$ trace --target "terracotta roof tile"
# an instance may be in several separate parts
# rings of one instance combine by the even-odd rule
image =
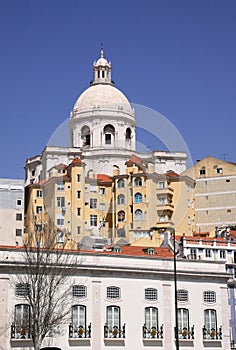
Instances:
[[[101,182],[110,183],[114,180],[111,179],[113,178],[105,174],[97,174],[96,178]]]

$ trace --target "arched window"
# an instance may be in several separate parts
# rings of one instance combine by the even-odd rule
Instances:
[[[119,179],[117,183],[118,188],[124,188],[125,184],[125,181],[123,179]]]
[[[14,324],[15,328],[15,338],[21,339],[30,338],[31,335],[30,330],[30,306],[26,304],[19,304],[15,306]]]
[[[154,307],[146,307],[145,310],[145,324],[148,330],[153,328],[157,329],[158,327],[158,309]]]
[[[206,331],[206,335],[209,335],[209,337],[214,338],[216,334],[217,328],[217,319],[216,310],[212,309],[207,309],[205,310],[204,311],[204,327]]]
[[[128,128],[126,130],[125,141],[126,139],[126,143],[128,146],[131,142],[131,130],[132,129]]]
[[[143,186],[142,185],[142,179],[140,177],[136,177],[134,181],[134,185],[137,187]]]
[[[142,210],[138,209],[135,211],[135,219],[134,217],[135,221],[141,221],[143,219],[143,215]]]
[[[83,126],[81,130],[81,138],[83,143],[82,146],[90,146],[90,128],[87,126]]]
[[[72,307],[72,331],[73,333],[69,336],[74,337],[81,337],[81,338],[86,336],[86,306],[82,305],[75,305],[73,306]]]
[[[105,126],[103,130],[105,137],[105,144],[107,145],[111,145],[113,142],[115,135],[115,130],[114,126],[113,126],[109,124]]]
[[[113,330],[115,326],[116,327],[117,327],[119,331],[120,327],[120,307],[116,306],[108,306],[107,309],[107,325],[110,330]]]
[[[178,308],[177,312],[178,318],[178,330],[180,338],[182,335],[184,338],[185,331],[184,333],[185,329],[187,332],[189,328],[189,310],[184,308]]]
[[[125,196],[123,194],[119,194],[121,195],[118,195],[117,199],[118,205],[126,204],[125,203]]]
[[[142,194],[140,193],[136,193],[134,197],[134,202],[137,203],[141,203],[142,201]]]
[[[122,222],[125,221],[125,212],[123,211],[119,211],[118,214],[118,222]]]

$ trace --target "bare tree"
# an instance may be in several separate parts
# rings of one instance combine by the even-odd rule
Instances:
[[[32,338],[33,344],[35,350],[40,350],[42,342],[46,336],[56,332],[60,326],[64,323],[67,318],[70,311],[70,295],[71,291],[70,276],[73,272],[77,263],[77,252],[72,252],[64,249],[64,243],[57,244],[57,231],[55,234],[55,229],[52,224],[48,224],[46,229],[34,233],[24,246],[22,254],[23,258],[23,263],[22,268],[16,279],[16,284],[20,289],[29,307],[30,313],[30,322],[26,320],[17,323],[17,316],[15,321],[12,325],[11,333],[12,338],[16,337],[20,335],[26,338]]]

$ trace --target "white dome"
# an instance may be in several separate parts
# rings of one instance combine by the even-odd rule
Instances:
[[[80,95],[76,102],[74,106],[74,111],[78,112],[92,111],[90,110],[99,109],[111,110],[118,111],[116,110],[122,111],[122,110],[129,114],[134,115],[133,110],[128,100],[122,92],[113,86],[109,84],[97,84],[91,86]]]

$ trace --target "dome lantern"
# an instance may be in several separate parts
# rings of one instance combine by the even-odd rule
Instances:
[[[114,84],[111,80],[111,64],[110,60],[109,63],[104,57],[104,53],[103,48],[101,48],[100,53],[100,58],[96,61],[94,62],[93,66],[94,76],[93,80],[90,85],[103,84],[107,84],[114,85]]]

